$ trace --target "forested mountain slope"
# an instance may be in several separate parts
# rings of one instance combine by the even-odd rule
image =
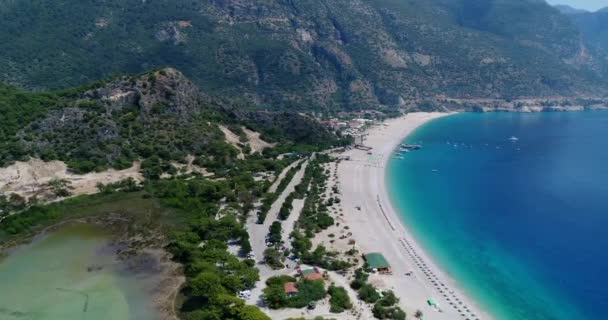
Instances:
[[[591,95],[601,95],[606,82],[606,60],[588,47],[575,24],[558,10],[539,0],[276,0],[255,1],[235,0],[158,0],[154,1],[90,0],[11,0],[0,3],[0,81],[30,89],[58,89],[83,84],[116,73],[136,73],[167,65],[179,69],[211,95],[263,108],[292,109],[357,109],[380,105],[397,106],[405,101],[439,95],[461,98],[500,98]]]
[[[295,113],[247,111],[214,100],[206,95],[180,72],[174,69],[168,68],[135,76],[119,76],[83,87],[55,92],[31,93],[5,86],[0,88],[0,168],[16,161],[36,157],[46,161],[59,160],[66,162],[73,171],[79,173],[104,170],[111,167],[121,169],[130,167],[135,160],[144,160],[144,169],[148,166],[157,170],[172,162],[184,162],[187,156],[196,156],[196,163],[209,169],[225,171],[237,162],[238,150],[227,142],[225,135],[217,125],[230,126],[238,135],[244,125],[253,128],[262,133],[263,138],[273,142],[327,147],[336,142],[337,138],[314,120]],[[248,142],[244,138],[243,147]]]
[[[606,57],[608,53],[608,8],[594,12],[572,12],[567,15],[574,21],[581,31],[586,41],[593,49],[601,52]]]

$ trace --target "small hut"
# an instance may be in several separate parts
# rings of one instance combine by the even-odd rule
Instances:
[[[391,269],[390,265],[384,256],[380,253],[369,253],[364,255],[364,258],[369,267],[376,270],[381,273],[385,274],[389,274],[391,273]]]

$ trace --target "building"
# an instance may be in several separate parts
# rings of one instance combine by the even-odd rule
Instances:
[[[324,280],[323,276],[316,268],[314,269],[306,269],[301,271],[301,276],[304,278],[302,279],[313,280]]]
[[[384,256],[380,253],[368,253],[363,256],[366,262],[369,266],[371,268],[381,273],[387,274],[391,273],[391,269],[390,265]]]
[[[298,293],[299,291],[295,282],[288,282],[284,284],[284,291],[288,296],[292,296]]]

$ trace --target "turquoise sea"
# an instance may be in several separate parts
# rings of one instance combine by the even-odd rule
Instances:
[[[422,144],[424,149],[407,153],[404,160],[392,159],[387,170],[387,181],[393,203],[418,241],[453,279],[486,310],[500,320],[568,320],[575,319],[598,320],[608,319],[608,111],[588,111],[568,113],[466,113],[435,120],[420,128],[407,138],[404,142]]]

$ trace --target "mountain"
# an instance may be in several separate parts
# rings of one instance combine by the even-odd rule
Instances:
[[[233,133],[245,135],[241,126],[254,128],[262,134],[261,138],[280,143],[311,144],[319,146],[328,146],[336,142],[337,138],[312,119],[296,113],[248,111],[239,109],[209,97],[179,71],[167,68],[135,76],[119,76],[82,87],[55,92],[31,93],[5,86],[0,86],[0,148],[0,168],[14,161],[36,157],[46,161],[59,160],[66,162],[72,171],[79,173],[104,170],[110,167],[120,169],[130,167],[136,159],[162,168],[172,162],[184,162],[190,156],[194,156],[197,164],[220,170],[229,169],[239,158],[239,153],[248,143],[248,137],[244,137],[239,148],[228,143],[226,136],[219,126],[229,127]]]
[[[259,0],[205,0],[197,1],[175,0],[140,1],[98,0],[3,1],[0,5],[0,80],[12,85],[35,90],[60,89],[83,84],[117,73],[136,73],[167,66],[179,69],[211,96],[258,109],[302,110],[319,109],[363,109],[381,105],[397,106],[406,102],[439,95],[455,98],[500,98],[599,95],[606,92],[606,61],[588,50],[576,25],[556,9],[539,0]]]
[[[574,14],[585,13],[589,12],[587,10],[575,8],[567,5],[555,5],[554,7],[564,14]]]
[[[604,61],[608,61],[608,8],[593,12],[577,12],[566,14],[576,25],[579,29],[588,48],[590,49],[591,53],[597,57],[601,57]]]

